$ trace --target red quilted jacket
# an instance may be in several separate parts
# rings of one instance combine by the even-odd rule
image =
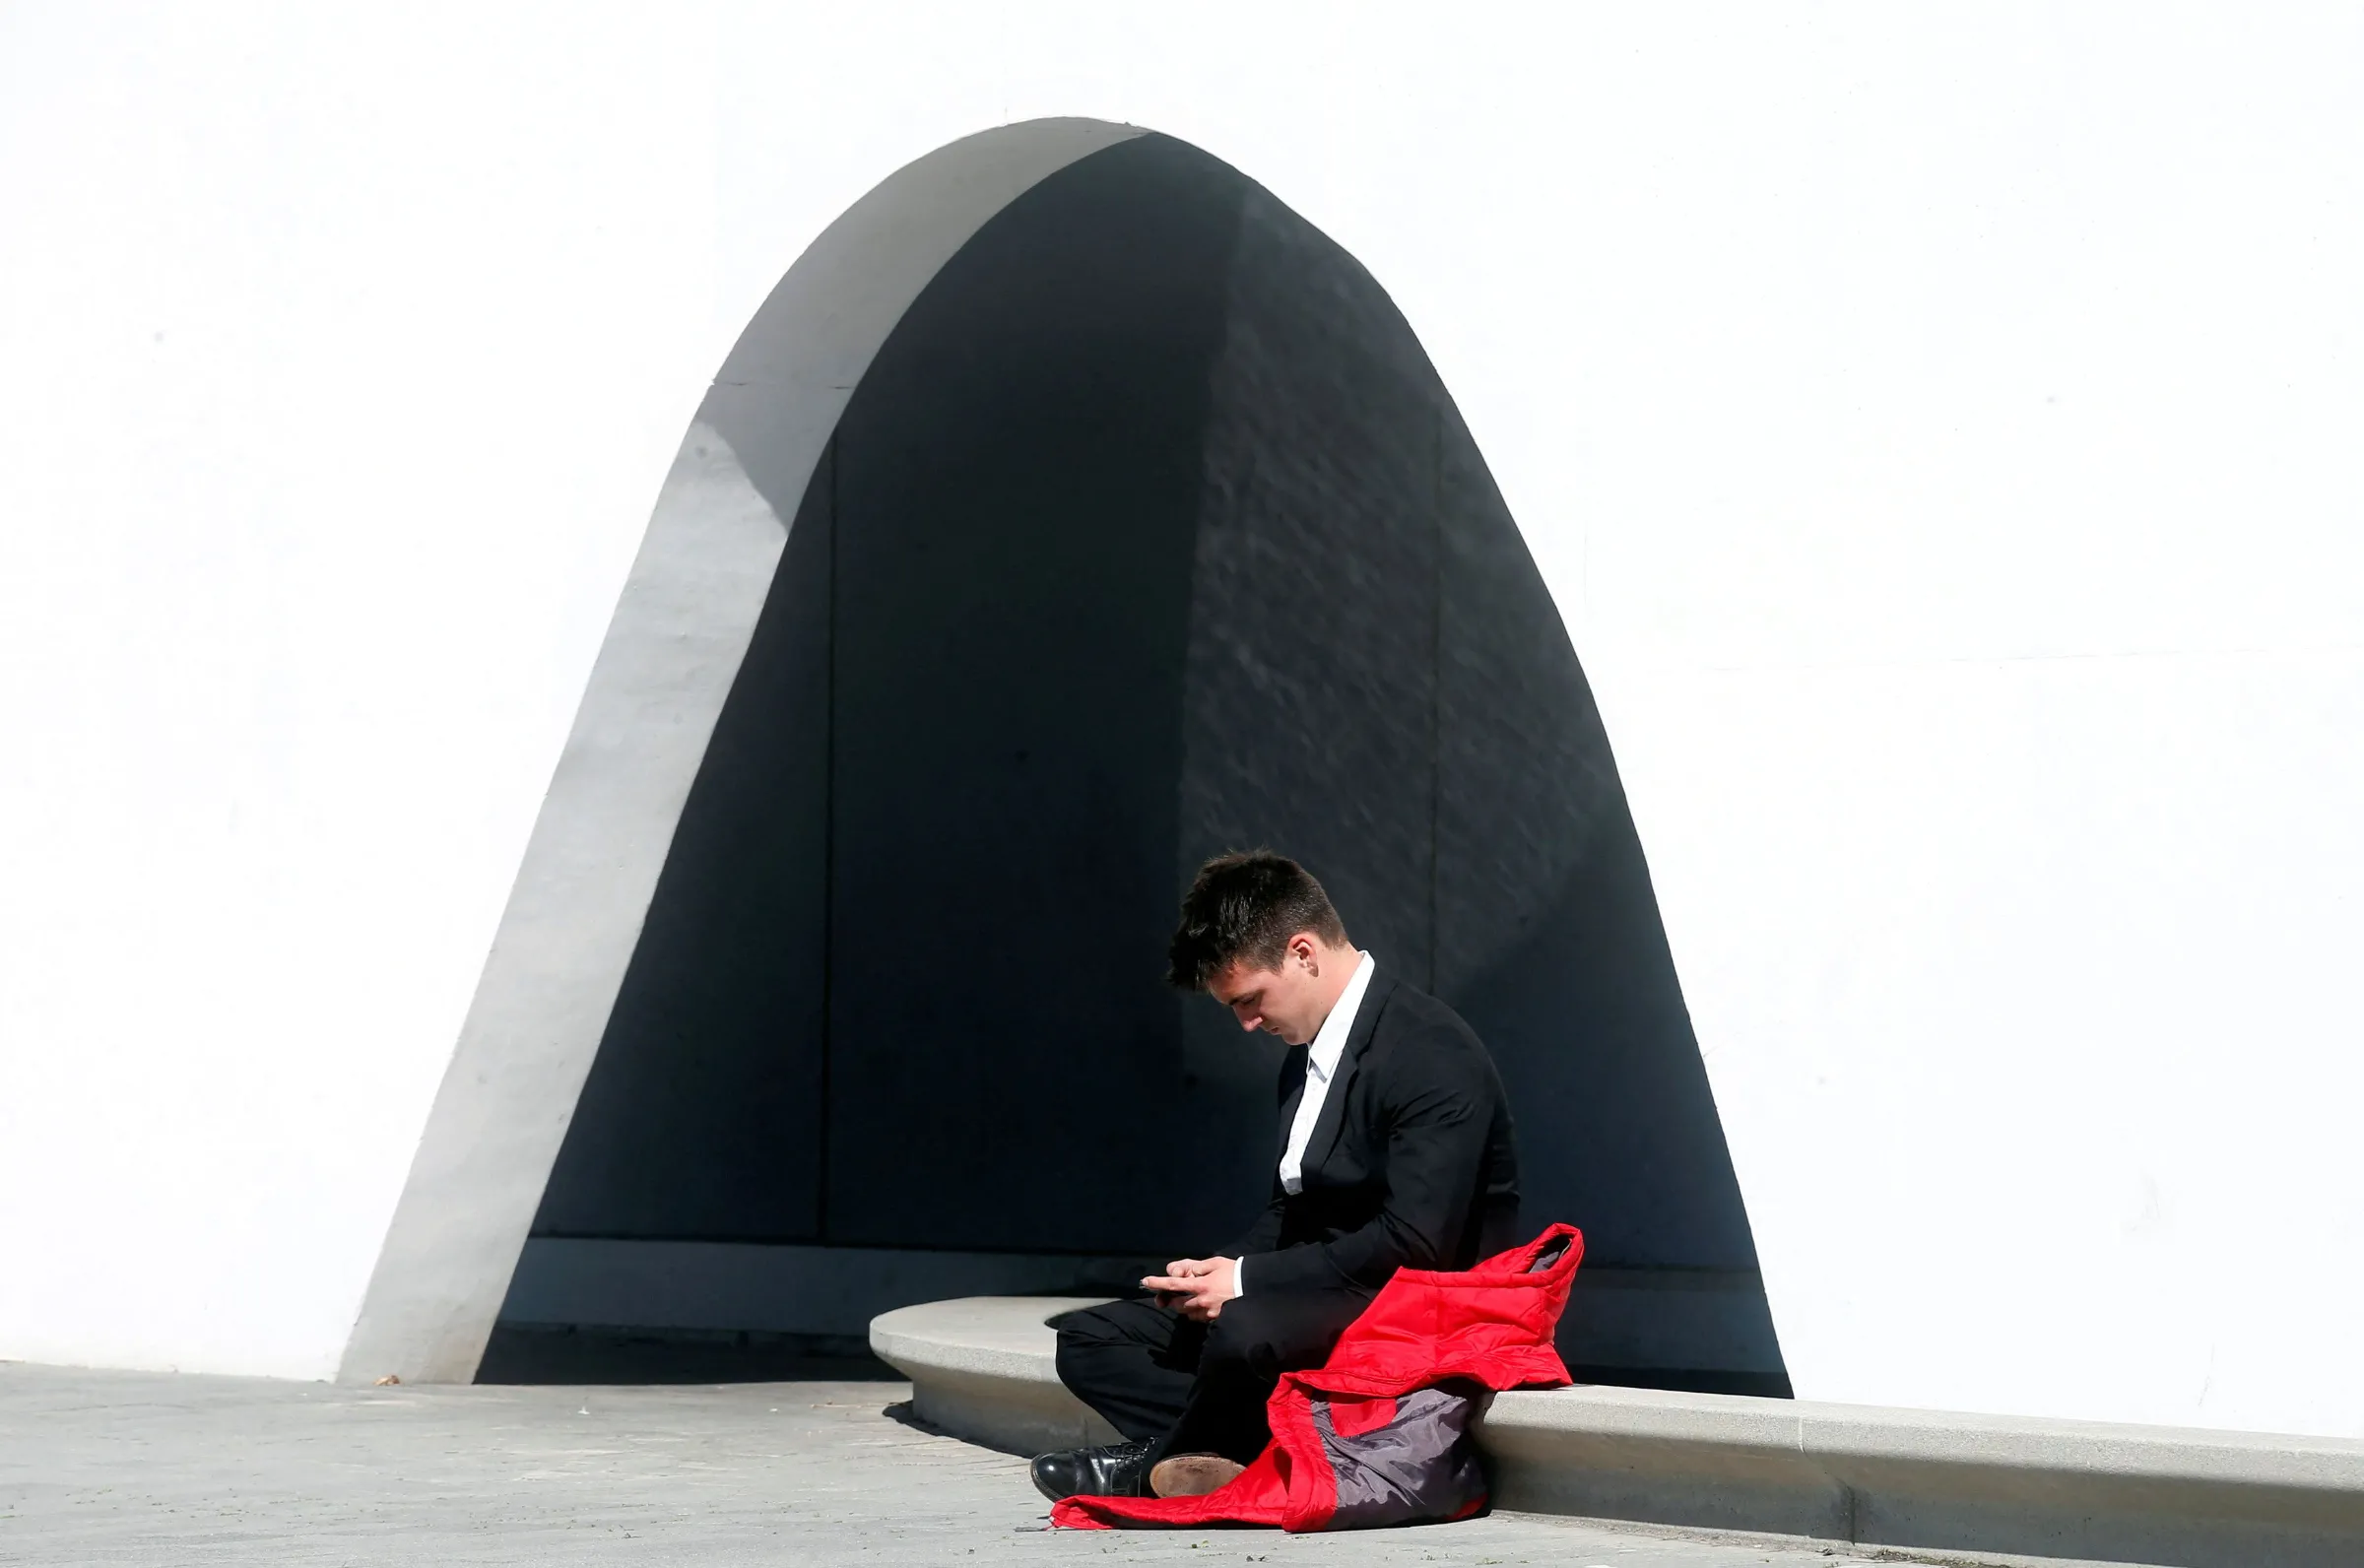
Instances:
[[[1267,1406],[1274,1440],[1246,1471],[1213,1494],[1179,1498],[1071,1497],[1053,1506],[1053,1524],[1082,1529],[1230,1523],[1279,1526],[1292,1533],[1467,1518],[1487,1504],[1484,1476],[1467,1429],[1487,1391],[1569,1382],[1552,1339],[1583,1251],[1580,1231],[1559,1223],[1527,1245],[1496,1256],[1466,1272],[1400,1270],[1341,1339],[1321,1369],[1283,1374]]]

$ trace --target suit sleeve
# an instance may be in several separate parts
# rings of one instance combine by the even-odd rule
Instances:
[[[1268,1204],[1247,1231],[1229,1248],[1217,1255],[1240,1259],[1251,1253],[1267,1252],[1279,1246],[1283,1226],[1283,1209],[1286,1194],[1280,1183],[1276,1160]],[[1276,1094],[1279,1107],[1285,1113],[1292,1091],[1303,1082],[1305,1048],[1297,1047],[1284,1059],[1277,1082]]]
[[[1400,1268],[1441,1268],[1457,1251],[1483,1164],[1494,1100],[1481,1056],[1446,1034],[1396,1059],[1419,1064],[1419,1081],[1375,1083],[1387,1138],[1387,1193],[1378,1215],[1359,1228],[1326,1244],[1299,1246],[1256,1256],[1253,1274],[1260,1289],[1347,1285],[1376,1290]]]
[[[1285,1195],[1276,1171],[1270,1201],[1246,1233],[1220,1255],[1240,1259],[1251,1253],[1266,1253],[1278,1247],[1282,1228],[1282,1217]]]

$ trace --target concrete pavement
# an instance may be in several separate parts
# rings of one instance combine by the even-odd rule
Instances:
[[[75,1370],[0,1363],[0,1562],[57,1568],[81,1565],[572,1563],[944,1565],[1004,1563],[1550,1564],[1573,1568],[1831,1568],[1855,1562],[1927,1560],[1884,1553],[1876,1558],[1737,1537],[1699,1538],[1507,1513],[1456,1526],[1334,1536],[1288,1537],[1275,1532],[1053,1533],[1018,1460],[906,1426],[881,1412],[908,1390],[893,1382],[820,1382],[654,1387],[409,1387],[358,1389],[258,1379]]]

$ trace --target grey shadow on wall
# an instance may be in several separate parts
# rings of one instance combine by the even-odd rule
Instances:
[[[1250,180],[1187,145],[1151,135],[1092,154],[1032,187],[977,232],[913,303],[859,382],[818,471],[786,482],[746,400],[710,399],[702,427],[792,529],[768,600],[698,774],[502,1316],[509,1328],[567,1323],[767,1333],[840,1345],[877,1310],[933,1295],[1118,1290],[1145,1263],[1217,1247],[1253,1212],[1267,1182],[1277,1048],[1156,982],[1177,895],[1202,858],[1251,843],[1284,848],[1322,875],[1360,945],[1463,1013],[1496,1054],[1519,1121],[1527,1217],[1583,1226],[1589,1254],[1561,1343],[1580,1379],[1773,1394],[1789,1391],[1741,1198],[1602,721],[1556,610],[1466,427],[1407,322],[1354,259]]]

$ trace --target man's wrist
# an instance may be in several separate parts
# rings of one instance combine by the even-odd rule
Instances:
[[[1231,1286],[1231,1297],[1235,1298],[1244,1295],[1244,1266],[1245,1256],[1232,1260]]]

